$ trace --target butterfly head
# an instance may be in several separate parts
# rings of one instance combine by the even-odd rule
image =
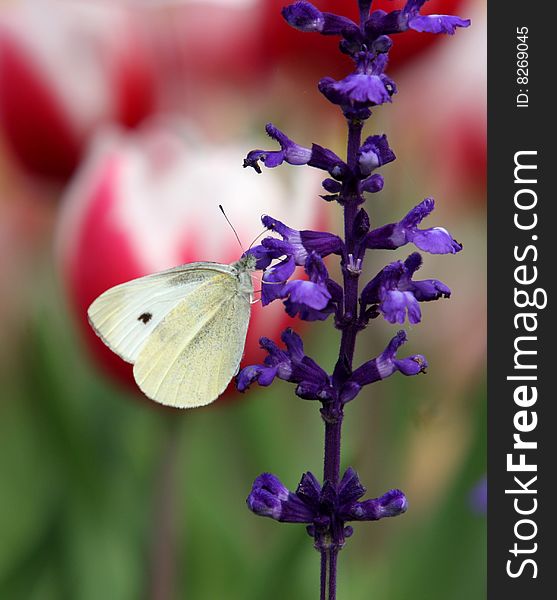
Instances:
[[[240,272],[250,272],[256,270],[256,264],[257,260],[255,256],[251,254],[244,254],[240,259],[232,265]]]

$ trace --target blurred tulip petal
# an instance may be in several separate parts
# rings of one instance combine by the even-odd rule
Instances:
[[[18,4],[0,14],[0,133],[5,137],[12,152],[25,169],[33,174],[61,180],[67,179],[76,167],[90,137],[100,124],[115,121],[127,126],[135,126],[155,109],[155,78],[154,63],[147,39],[136,14],[119,3],[74,2],[67,0],[46,0],[42,2]]]

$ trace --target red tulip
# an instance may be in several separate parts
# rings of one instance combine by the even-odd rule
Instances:
[[[87,322],[86,313],[89,304],[101,293],[112,286],[149,273],[196,260],[230,263],[238,259],[242,252],[232,230],[217,207],[221,203],[246,247],[263,230],[260,219],[264,212],[283,219],[294,227],[317,228],[318,208],[319,177],[308,169],[291,168],[258,176],[250,170],[242,169],[242,160],[247,151],[258,144],[247,142],[235,146],[210,145],[198,139],[188,140],[166,130],[145,127],[135,133],[113,132],[97,142],[90,155],[77,173],[63,202],[58,231],[59,252],[63,274],[72,307],[78,316],[79,325],[94,356],[109,373],[128,383],[133,382],[131,367],[110,351],[96,336]],[[257,362],[260,356],[258,338],[263,335],[278,339],[280,332],[290,321],[278,302],[263,308],[258,304],[254,304],[245,351],[244,363]]]
[[[199,93],[199,86],[221,86],[225,83],[234,85],[250,83],[256,83],[267,63],[265,59],[261,26],[263,8],[267,0],[199,0],[192,2],[155,5],[143,15],[147,18],[157,53],[157,61],[162,73],[163,84],[166,89],[170,87],[181,92],[182,100],[195,102]]]
[[[12,153],[29,172],[36,175],[65,180],[74,170],[92,133],[100,124],[113,121],[133,127],[154,109],[154,67],[146,39],[132,11],[117,4],[52,0],[45,1],[6,8],[0,14],[0,132]]]
[[[424,175],[429,174],[437,183],[439,196],[470,206],[472,202],[483,203],[485,198],[487,149],[486,136],[487,123],[486,102],[486,23],[485,6],[480,2],[468,4],[466,15],[472,19],[473,26],[462,35],[458,35],[445,48],[441,48],[399,79],[399,88],[406,90],[396,101],[397,118],[394,123],[402,142],[419,144],[417,148],[407,150],[424,158]]]
[[[280,12],[282,7],[293,2],[286,0],[265,0],[264,24],[266,56],[273,62],[289,68],[309,70],[317,77],[328,76],[339,77],[346,74],[353,62],[338,51],[338,38],[299,32],[290,27],[282,18]],[[398,68],[414,59],[443,36],[409,31],[402,34],[393,36],[394,46],[390,53],[390,70]],[[359,23],[357,0],[315,0],[311,2],[321,11],[330,12],[347,16]],[[424,14],[458,14],[458,9],[465,3],[461,0],[429,0],[421,11]],[[398,10],[406,4],[406,0],[373,0],[372,10],[381,9],[387,11]]]

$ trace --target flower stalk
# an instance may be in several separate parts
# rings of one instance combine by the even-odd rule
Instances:
[[[348,180],[339,195],[339,201],[344,209],[344,222],[345,256],[342,263],[345,302],[342,334],[337,369],[347,369],[351,372],[358,328],[357,312],[358,308],[358,286],[360,272],[348,258],[355,255],[353,235],[356,213],[360,197],[357,187],[357,182]],[[337,400],[324,407],[321,414],[325,422],[325,439],[323,479],[337,487],[340,475],[342,425],[344,414],[342,404]],[[344,542],[337,527],[332,527],[330,545],[328,549],[322,549],[321,553],[325,556],[329,566],[325,568],[325,585],[328,592],[328,598],[332,600],[336,597],[336,577],[338,553]],[[351,172],[355,170],[363,125],[362,121],[348,121],[347,165]]]
[[[392,338],[382,354],[354,368],[354,355],[357,335],[380,315],[391,323],[418,323],[421,319],[420,303],[450,296],[450,289],[437,279],[416,281],[412,278],[423,262],[417,251],[386,266],[360,290],[359,284],[366,252],[373,249],[396,249],[411,242],[423,251],[435,254],[455,254],[463,248],[444,228],[419,229],[418,225],[433,211],[434,201],[428,197],[399,221],[371,230],[370,219],[362,205],[367,201],[364,194],[381,192],[384,178],[374,171],[396,159],[385,135],[372,135],[361,142],[364,125],[371,115],[371,109],[388,102],[397,91],[396,84],[384,73],[393,41],[390,36],[410,30],[454,34],[457,27],[468,27],[469,21],[446,15],[421,15],[420,10],[427,0],[408,0],[401,11],[371,11],[372,0],[359,0],[360,21],[358,25],[346,17],[322,12],[307,1],[296,2],[282,10],[287,23],[302,31],[341,36],[340,50],[354,59],[355,71],[339,82],[325,76],[317,86],[328,101],[339,106],[347,123],[347,146],[345,162],[329,149],[313,144],[310,148],[299,145],[271,123],[266,126],[267,134],[279,144],[280,150],[252,150],[243,163],[261,173],[261,164],[271,169],[283,163],[300,166],[305,165],[325,171],[323,200],[340,204],[344,215],[343,239],[331,233],[292,229],[266,214],[262,220],[265,227],[282,238],[268,237],[250,251],[257,258],[257,268],[263,269],[262,304],[282,300],[287,313],[307,321],[326,320],[332,315],[341,335],[338,358],[331,375],[304,352],[302,339],[290,328],[281,334],[284,349],[265,337],[259,341],[268,354],[263,364],[246,366],[237,377],[237,388],[244,392],[253,382],[269,387],[276,377],[296,384],[295,394],[304,399],[320,401],[325,430],[323,484],[310,472],[304,473],[295,492],[289,491],[276,476],[266,472],[256,479],[246,503],[254,513],[283,522],[304,523],[321,557],[320,599],[336,600],[338,554],[353,531],[348,521],[369,521],[400,515],[408,509],[405,495],[395,488],[377,498],[359,501],[366,491],[352,467],[341,476],[341,440],[345,405],[357,397],[363,387],[399,372],[409,377],[426,371],[428,361],[420,354],[399,359],[396,354],[407,338],[402,329]],[[342,286],[330,278],[323,259],[330,255],[339,255],[342,271]],[[296,266],[303,266],[308,279],[292,279]]]

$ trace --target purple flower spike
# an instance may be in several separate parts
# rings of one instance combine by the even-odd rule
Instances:
[[[340,183],[337,181],[333,179],[328,178],[324,180],[323,179],[322,185],[326,191],[330,192],[332,194],[337,194],[341,191],[342,187]]]
[[[244,168],[249,167],[255,168],[256,172],[261,173],[259,162],[260,160],[266,167],[271,168],[277,167],[285,161],[292,165],[303,165],[308,163],[311,158],[311,149],[300,146],[292,141],[281,131],[271,123],[268,123],[265,128],[268,135],[279,143],[281,150],[275,151],[254,150],[249,152],[243,164]]]
[[[326,307],[331,297],[325,285],[322,285],[318,278],[317,285],[312,281],[298,280],[289,282],[285,288],[285,293],[289,295],[288,301],[291,307],[289,314],[294,312],[293,316],[302,309],[300,305],[316,310],[320,310]]]
[[[406,30],[406,20],[401,10],[398,10],[387,12],[383,10],[377,10],[372,12],[370,16],[367,20],[364,27],[367,39],[379,38],[386,34],[391,35]]]
[[[294,166],[307,165],[327,171],[336,179],[342,180],[348,172],[348,166],[331,150],[313,143],[311,149],[298,145],[272,124],[268,123],[265,128],[268,135],[279,143],[281,149],[276,151],[258,150],[251,150],[244,160],[243,166],[253,168],[257,173],[261,173],[260,161],[268,168],[274,168],[285,162]]]
[[[312,147],[310,160],[309,160],[307,165],[327,171],[336,179],[341,180],[348,174],[348,166],[331,150],[313,143]]]
[[[443,33],[451,35],[454,35],[458,26],[464,28],[470,26],[470,20],[448,15],[428,15],[426,16],[418,15],[409,19],[408,24],[409,28],[419,32],[425,32],[437,34]]]
[[[282,292],[284,298],[288,298],[284,301],[286,312],[293,317],[298,314],[301,319],[310,321],[319,320],[325,320],[335,309],[331,302],[332,296],[328,286],[329,279],[327,269],[321,258],[316,252],[312,252],[306,260],[305,267],[309,280],[292,280],[285,285]]]
[[[348,35],[353,34],[359,31],[358,26],[351,20],[345,17],[330,13],[319,11],[315,6],[308,2],[300,1],[286,7],[282,9],[282,14],[288,24],[294,28],[304,32],[316,32],[326,35]]]
[[[338,496],[339,494],[339,502],[343,504],[349,504],[361,498],[366,492],[366,488],[361,483],[356,472],[353,468],[349,467],[344,474],[340,482]]]
[[[408,279],[404,264],[400,261],[396,261],[383,269],[363,290],[361,296],[361,303],[363,308],[371,305],[382,313],[385,319],[391,323],[404,323],[408,312],[408,320],[414,324],[421,321],[421,311],[418,302],[412,292],[405,284]],[[377,316],[377,310],[374,310],[371,316]]]
[[[433,301],[442,298],[449,298],[451,294],[451,290],[441,281],[433,279],[425,280],[412,282],[412,292],[418,302],[424,302]]]
[[[391,96],[397,91],[394,82],[383,73],[387,63],[387,54],[381,54],[377,56],[365,51],[359,53],[357,60],[357,70],[340,81],[336,81],[328,76],[320,80],[318,88],[329,101],[342,107],[345,113],[352,108],[361,109],[383,104],[391,101]]]
[[[283,235],[286,239],[265,238],[260,246],[255,249],[259,265],[270,264],[271,258],[286,255],[279,263],[267,268],[264,273],[261,298],[263,307],[278,299],[283,299],[286,311],[291,316],[299,315],[302,320],[324,320],[337,309],[338,300],[342,297],[342,290],[339,296],[338,284],[330,279],[325,265],[320,255],[313,248],[321,249],[325,254],[334,250],[339,252],[341,243],[340,238],[331,234],[321,234],[317,232],[300,232],[290,229],[280,222],[266,216],[262,218],[265,223]],[[294,272],[297,260],[301,261],[305,255],[304,269],[310,280],[288,280]],[[302,243],[302,233],[307,246]],[[269,254],[265,257],[265,249]]]
[[[369,283],[364,288],[361,295],[361,304],[363,311],[367,306],[372,305],[371,312],[367,313],[370,318],[377,316],[377,310],[382,313],[385,319],[391,323],[404,323],[407,312],[409,322],[415,324],[421,321],[421,313],[419,302],[436,300],[442,297],[450,297],[451,290],[444,284],[437,280],[426,280],[414,282],[411,277],[421,265],[422,259],[418,253],[413,253],[404,262],[398,261],[392,263],[386,267]]]
[[[328,232],[294,229],[266,214],[261,220],[270,233],[257,246],[246,251],[254,256],[257,268],[263,270],[262,305],[281,299],[287,314],[308,321],[325,320],[333,313],[335,327],[341,332],[336,362],[330,374],[305,353],[302,339],[290,328],[282,332],[280,345],[263,336],[259,342],[265,354],[261,364],[248,365],[239,372],[235,384],[242,393],[254,383],[269,387],[277,378],[294,384],[297,397],[317,401],[325,432],[325,440],[322,483],[310,471],[304,473],[295,491],[288,490],[275,475],[264,473],[256,479],[246,503],[254,513],[279,521],[308,524],[306,528],[321,556],[320,597],[336,600],[337,555],[353,531],[348,521],[371,521],[399,515],[407,510],[406,496],[395,488],[379,497],[365,500],[365,489],[353,468],[340,472],[342,426],[346,404],[356,398],[365,386],[387,378],[398,372],[408,377],[427,372],[428,364],[423,355],[396,356],[408,336],[401,330],[390,341],[382,353],[358,366],[353,361],[358,334],[380,314],[390,323],[418,323],[421,319],[421,303],[449,297],[452,290],[436,279],[412,280],[423,261],[418,251],[388,264],[366,285],[361,282],[369,249],[396,249],[412,242],[419,250],[435,254],[455,254],[463,248],[443,227],[420,228],[421,222],[434,210],[434,200],[428,197],[399,221],[375,229],[375,216],[363,208],[368,193],[380,192],[386,183],[378,170],[396,159],[385,135],[365,135],[365,123],[377,106],[389,103],[398,88],[386,73],[389,52],[393,44],[392,35],[411,30],[453,35],[458,27],[467,27],[470,22],[455,16],[419,14],[427,0],[404,0],[402,10],[372,10],[373,0],[352,0],[359,8],[359,22],[321,10],[308,1],[294,1],[281,12],[288,24],[299,31],[339,36],[339,50],[354,61],[353,71],[337,80],[327,76],[317,83],[320,92],[344,114],[347,130],[345,161],[329,148],[313,143],[309,148],[298,145],[270,123],[265,131],[281,148],[270,151],[253,149],[243,163],[260,172],[263,165],[272,168],[282,164],[305,165],[322,170],[323,200],[338,202],[344,216],[341,236]],[[343,285],[330,278],[324,259],[331,255],[338,255]],[[305,276],[297,277],[303,266]]]
[[[387,53],[391,48],[394,42],[386,35],[381,35],[373,41],[371,46],[374,51],[379,54],[382,53]]]
[[[447,230],[441,227],[435,227],[423,230],[417,228],[421,221],[434,210],[434,199],[427,198],[414,208],[398,223],[392,223],[381,227],[370,232],[367,237],[366,244],[367,248],[384,249],[394,249],[402,246],[410,242],[414,243],[421,250],[434,254],[458,253],[463,246],[453,238]]]
[[[383,34],[390,34],[401,33],[411,29],[420,32],[425,32],[439,34],[443,33],[451,35],[455,33],[457,27],[467,28],[470,24],[470,20],[448,15],[421,15],[419,12],[426,0],[409,0],[403,9],[387,12],[380,10],[374,11],[367,20],[364,27],[367,39],[372,39]]]
[[[380,77],[363,73],[353,73],[342,80],[336,81],[331,78],[324,78],[319,83],[319,89],[329,100],[336,104],[351,106],[371,106],[378,105],[391,101],[391,95]]]
[[[369,14],[370,9],[372,2],[372,0],[358,0],[359,9],[361,14],[365,17]]]
[[[365,108],[371,106],[382,104],[386,102],[391,102],[391,95],[382,79],[378,76],[361,73],[353,73],[342,80],[336,81],[329,77],[322,78],[318,85],[320,91],[328,100],[343,107],[352,107]]]
[[[389,146],[387,136],[383,135],[376,135],[368,137],[358,152],[358,166],[362,177],[368,177],[372,171],[379,167],[389,163],[395,160],[396,156]]]
[[[314,513],[299,497],[288,490],[277,477],[269,473],[263,473],[254,482],[251,492],[246,501],[249,509],[257,515],[268,517],[281,522],[300,523],[311,523],[314,517]]]
[[[408,315],[408,320],[411,324],[415,324],[421,322],[421,310],[417,300],[413,294],[409,291],[402,291],[395,288],[390,290],[385,290],[383,299],[380,303],[379,308],[385,319],[392,324],[397,323],[401,324],[405,322],[406,314]]]
[[[401,19],[401,24],[406,25],[406,27],[419,32],[425,32],[437,34],[443,33],[445,34],[454,35],[457,27],[467,28],[471,22],[469,19],[462,19],[456,16],[435,14],[431,15],[420,15],[419,11],[424,4],[426,0],[409,0],[402,12]]]
[[[272,231],[276,231],[290,247],[290,252],[294,257],[296,264],[301,266],[305,264],[309,254],[313,252],[317,253],[319,256],[324,257],[334,253],[339,254],[343,247],[343,243],[339,237],[331,233],[306,230],[299,231],[288,227],[283,223],[265,214],[262,218],[262,222],[265,227]]]
[[[285,294],[284,289],[286,283],[293,273],[296,267],[295,260],[293,255],[286,255],[288,256],[277,264],[265,270],[262,280],[263,282],[261,296],[262,305],[265,306],[276,299],[283,298]],[[271,254],[273,253],[274,249],[271,249]]]
[[[421,8],[428,0],[407,0],[406,4],[403,10],[403,12],[407,14],[412,13],[417,13]]]
[[[305,1],[301,1],[293,4],[282,9],[282,14],[284,18],[290,26],[301,31],[308,32],[322,32],[325,22],[323,13],[310,3]]]
[[[274,245],[267,244],[252,247],[245,253],[253,255],[256,259],[256,264],[255,268],[258,270],[267,270],[267,269],[275,259],[279,259],[283,256],[288,255],[288,252],[285,252],[285,248],[280,246],[280,244]],[[274,240],[278,242],[280,240]]]
[[[296,490],[296,495],[302,499],[307,504],[316,506],[319,501],[321,490],[321,486],[316,478],[310,471],[304,473],[300,481]]]
[[[378,498],[355,503],[347,509],[344,515],[346,520],[359,521],[373,521],[388,517],[392,517],[397,516],[406,512],[408,505],[405,495],[399,489],[393,489]]]
[[[382,190],[384,186],[384,181],[383,177],[379,174],[373,174],[362,182],[360,185],[360,191],[363,192],[376,193]]]
[[[242,392],[249,388],[252,383],[256,382],[264,386],[270,385],[275,377],[297,384],[296,394],[304,399],[327,401],[335,398],[335,393],[328,375],[315,361],[305,355],[301,338],[292,329],[286,329],[282,334],[281,338],[287,348],[283,351],[273,342],[267,338],[261,338],[260,343],[262,348],[268,352],[263,365],[251,365],[241,370],[236,381],[237,389]]]
[[[407,338],[405,331],[399,331],[396,336],[392,338],[389,344],[382,354],[375,358],[365,363],[355,370],[343,386],[340,397],[343,403],[347,403],[357,395],[362,387],[386,378],[398,371],[407,376],[411,376],[426,372],[428,365],[426,359],[421,355],[415,355],[402,359],[396,359],[397,350],[406,342]]]
[[[267,351],[268,355],[265,359],[263,365],[251,365],[243,369],[239,374],[236,382],[237,388],[240,392],[244,392],[256,380],[260,385],[265,387],[270,385],[276,376],[287,381],[292,372],[291,359],[287,352],[282,350],[270,339],[264,337],[260,339],[260,347]]]
[[[379,498],[358,502],[367,490],[361,485],[357,473],[350,467],[345,473],[337,488],[327,480],[322,487],[311,472],[304,473],[295,493],[289,491],[275,475],[265,472],[255,480],[250,494],[247,499],[247,505],[252,512],[281,522],[302,523],[311,523],[310,534],[316,537],[316,543],[320,545],[319,534],[325,532],[331,522],[338,522],[343,529],[345,521],[369,521],[399,515],[407,511],[407,501],[405,495],[399,490],[391,490]],[[351,528],[347,529],[348,536],[352,533]]]

